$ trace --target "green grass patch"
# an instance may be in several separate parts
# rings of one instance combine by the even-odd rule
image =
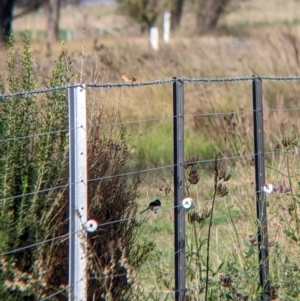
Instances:
[[[129,130],[130,134],[129,144],[132,150],[132,154],[131,159],[133,164],[146,168],[149,167],[156,167],[166,165],[173,165],[173,130],[171,120],[163,124],[150,126],[139,130]],[[199,135],[189,128],[185,129],[184,145],[185,149],[185,156],[197,155],[200,160],[210,159],[214,157],[215,149],[211,141],[204,135]]]

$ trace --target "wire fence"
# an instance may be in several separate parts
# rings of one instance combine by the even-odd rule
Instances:
[[[86,83],[85,86],[89,88],[111,88],[134,87],[139,87],[160,85],[167,84],[171,84],[176,81],[180,81],[186,83],[231,83],[247,81],[250,82],[254,79],[258,78],[265,81],[300,81],[300,76],[285,76],[287,77],[279,76],[262,76],[252,75],[254,76],[236,77],[231,77],[209,78],[195,78],[175,77],[171,79],[165,79],[146,82],[130,83],[105,83],[101,84],[97,83]],[[7,93],[0,95],[0,101],[6,98],[19,97],[24,97],[38,94],[42,94],[64,90],[73,87],[81,87],[83,84],[70,84],[57,87],[33,90],[14,93]]]
[[[27,249],[36,247],[56,240],[60,240],[61,243],[65,238],[69,236],[69,233],[67,233],[65,234],[41,241],[21,248],[15,249],[2,253],[0,253],[0,256],[3,256],[19,252]],[[131,220],[140,220],[140,214],[138,214],[128,218],[120,219],[102,223],[96,224],[99,232],[100,228],[119,223],[125,222]],[[236,197],[241,197],[239,198],[248,197],[255,197],[256,193],[263,191],[263,189],[260,189],[262,190],[251,192],[252,193],[235,194]],[[202,200],[195,200],[195,205],[201,205],[206,204],[212,201],[211,197],[210,199]],[[179,207],[177,206],[172,206],[165,208],[161,208],[160,212],[173,212],[176,207]],[[232,196],[227,196],[225,197],[220,197],[216,198],[216,201],[221,201],[225,202]],[[85,224],[82,224],[82,228],[85,229]],[[12,198],[8,198],[5,200],[9,200]],[[28,194],[24,195],[22,196],[28,196]],[[53,189],[58,189],[57,187]],[[34,192],[37,193],[39,192]],[[18,198],[20,197],[19,195]]]
[[[135,88],[159,85],[172,84],[179,82],[184,83],[217,83],[233,83],[246,81],[251,82],[257,79],[265,81],[300,81],[300,77],[296,76],[287,77],[267,76],[251,76],[247,77],[217,78],[176,78],[129,84],[125,83],[85,84],[68,85],[46,89],[40,89],[15,93],[8,93],[0,95],[0,101],[5,102],[13,98],[29,97],[35,95],[67,90],[71,88],[78,87],[109,89],[124,88]],[[89,184],[144,174],[148,175],[153,172],[164,172],[169,169],[172,173],[179,167],[185,168],[192,166],[191,171],[197,166],[202,166],[216,163],[216,157],[202,160],[197,158],[184,163],[164,164],[158,166],[104,175],[91,177],[87,180]],[[8,202],[23,204],[26,199],[41,194],[50,194],[56,191],[67,191],[71,185],[81,184],[83,182],[69,183],[46,188],[30,189],[33,191],[11,195],[7,191],[4,186],[0,202],[0,211],[3,211]],[[264,262],[253,264],[251,269],[227,273],[220,270],[213,275],[217,277],[197,281],[198,287],[191,282],[191,286],[186,287],[183,294],[199,291],[199,287],[204,287],[208,285],[219,284],[223,285],[223,290],[231,286],[222,284],[222,275],[226,273],[226,277],[241,277],[245,274],[255,272],[257,276]],[[70,232],[62,234],[26,245],[26,240],[22,242],[22,247],[7,249],[0,248],[0,259],[30,249],[51,243],[61,244],[68,240]],[[35,133],[31,133],[27,135],[6,137],[0,141],[2,155],[6,155],[4,145],[26,139],[33,140],[43,137],[47,137],[58,134],[67,134],[72,130],[78,130],[79,126],[72,129],[66,128],[50,131],[40,132],[34,128]],[[104,220],[97,220],[97,229],[94,234],[100,233],[103,228],[113,225],[134,221],[145,223],[150,220],[152,226],[156,227],[153,223],[153,219],[148,216],[142,217],[135,211],[130,216],[122,214],[120,218]],[[123,126],[168,120],[173,120],[178,116],[174,115],[133,120],[90,124],[86,129],[101,128],[108,128],[116,126]],[[243,193],[238,193],[238,188],[244,184],[236,182],[228,185],[233,192],[235,199],[250,199],[255,204],[257,195],[265,192],[263,187],[255,188],[253,182]],[[257,158],[262,153],[253,151],[243,153],[239,152],[217,157],[218,164],[233,162],[232,164],[237,166],[239,160],[249,161],[253,158]],[[176,249],[172,253],[151,264],[147,263],[139,269],[139,275],[148,269],[158,266],[166,261],[176,261],[176,256],[183,251],[189,259],[193,257],[188,253],[194,251],[192,246],[190,251],[185,251],[184,248]],[[230,111],[188,114],[183,115],[187,117],[206,117],[215,118],[219,116],[237,115],[247,112],[253,114],[261,110],[260,109],[244,111]],[[68,294],[77,283],[73,283],[62,289],[52,289],[52,293],[39,300],[49,300],[62,294]],[[223,253],[236,248],[243,248],[247,251],[255,245],[245,238],[243,243],[231,244],[228,248],[222,249]],[[282,198],[287,198],[289,194],[295,195],[290,180],[289,184],[282,194],[275,192],[278,208],[283,207],[279,203]],[[213,201],[213,197],[198,197],[194,199],[195,207],[203,205],[200,211]],[[164,291],[156,288],[155,293],[171,294],[177,301],[182,291],[179,287]],[[87,280],[95,279],[101,282],[104,279],[128,276],[128,272],[100,277],[88,278]],[[162,206],[159,214],[172,213],[182,205],[177,204],[169,207]],[[279,109],[270,109],[265,112],[284,112],[299,111],[300,107],[288,108],[283,107]],[[282,149],[264,151],[263,156],[278,156],[282,155]],[[232,194],[219,197],[214,200],[226,203],[233,198]],[[285,154],[296,154],[291,141],[287,143],[290,148],[284,148]],[[252,239],[259,243],[261,232],[255,233],[250,231],[253,235]],[[280,167],[269,167],[272,171],[282,174]],[[87,248],[86,254],[87,258],[93,253],[91,249]],[[166,199],[173,199],[175,191],[173,193],[166,195]],[[82,222],[82,229],[76,233],[86,231],[86,225]],[[238,237],[242,235],[232,226]],[[69,217],[64,217],[64,223],[68,223]],[[240,176],[242,172],[236,171],[236,177]],[[269,287],[268,295],[264,300],[271,296]],[[228,212],[227,220],[231,218]],[[177,273],[171,273],[175,278]],[[94,254],[97,258],[102,255]],[[287,176],[291,176],[289,169]],[[273,203],[271,209],[276,208]],[[200,224],[206,220],[204,217]],[[202,225],[201,230],[206,227]],[[25,206],[22,210],[26,210]]]

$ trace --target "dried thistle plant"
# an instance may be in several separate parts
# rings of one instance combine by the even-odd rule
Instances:
[[[217,186],[217,195],[221,197],[223,197],[227,195],[228,195],[229,191],[229,190],[225,184],[219,183]]]
[[[271,299],[269,300],[277,300],[278,296],[278,291],[280,287],[278,284],[273,284],[275,285],[271,285],[270,288],[270,293]]]
[[[164,192],[167,197],[168,195],[171,191],[171,182],[168,182],[167,179],[163,178],[160,184],[159,185],[159,191]]]
[[[228,182],[231,177],[231,174],[227,173],[224,178],[225,183],[227,180]]]
[[[236,131],[237,127],[237,123],[233,122],[231,124],[227,126],[227,130],[229,134],[232,134]]]
[[[203,213],[200,214],[194,211],[189,212],[188,215],[188,221],[190,224],[194,224],[196,222],[200,224],[202,224],[205,220],[206,219],[210,216],[211,212],[211,211],[206,208],[201,212]]]
[[[232,279],[230,275],[222,275],[220,278],[220,282],[222,286],[227,288],[231,286],[232,282]]]
[[[292,141],[290,137],[283,137],[281,141],[281,144],[285,147],[287,147],[291,145],[292,143]]]
[[[257,244],[257,238],[255,236],[251,235],[249,235],[249,241],[251,245],[256,246]]]
[[[219,168],[218,171],[218,179],[220,180],[224,179],[224,178],[226,175],[226,170],[223,168]]]
[[[238,292],[237,296],[239,301],[248,301],[249,300],[249,296],[247,295],[239,294]]]
[[[219,165],[218,166],[218,171],[217,169],[218,175],[218,179],[219,181],[223,179],[226,182],[227,181],[231,178],[231,174],[229,172],[229,166]]]
[[[234,112],[230,112],[230,114],[224,116],[223,119],[228,123],[230,123],[232,120],[234,116]]]
[[[194,185],[198,183],[200,179],[200,177],[198,173],[195,169],[191,169],[189,173],[188,180],[191,183],[189,184],[194,184]]]
[[[193,168],[197,163],[198,161],[198,156],[190,156],[185,158],[184,167],[186,170],[189,167]]]

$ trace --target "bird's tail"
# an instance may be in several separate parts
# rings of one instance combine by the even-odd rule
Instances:
[[[146,208],[146,209],[140,212],[140,214],[141,214],[148,210],[150,208]]]

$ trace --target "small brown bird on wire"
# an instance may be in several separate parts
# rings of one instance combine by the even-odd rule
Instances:
[[[124,73],[122,76],[123,80],[128,83],[140,82],[136,79],[136,78],[131,75],[127,73]]]

